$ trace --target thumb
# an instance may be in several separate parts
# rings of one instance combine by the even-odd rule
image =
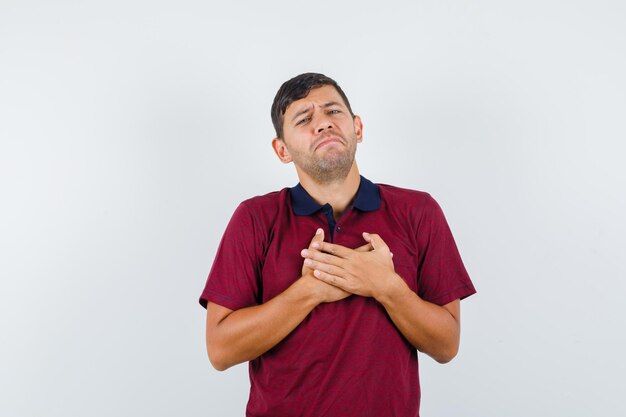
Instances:
[[[387,245],[386,244],[379,235],[375,234],[371,234],[364,231],[363,236],[365,241],[366,241],[372,246],[373,250],[376,250],[387,249]]]

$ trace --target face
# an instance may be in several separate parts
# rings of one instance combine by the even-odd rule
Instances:
[[[326,85],[312,89],[305,98],[295,101],[289,105],[284,114],[283,129],[283,139],[275,138],[273,142],[274,149],[283,163],[294,162],[299,174],[304,173],[319,183],[328,183],[344,179],[348,174],[354,162],[357,143],[362,142],[362,124],[359,116],[352,117],[341,97],[334,87],[329,85]]]

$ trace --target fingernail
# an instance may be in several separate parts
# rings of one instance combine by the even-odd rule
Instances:
[[[313,242],[311,246],[314,248],[319,248],[320,244],[317,242]]]
[[[312,265],[312,261],[309,259],[305,259],[304,264],[308,266]]]
[[[309,251],[307,249],[303,249],[301,252],[301,254],[304,258],[305,257],[309,255]]]
[[[314,273],[315,276],[318,277],[321,275],[321,271],[317,270],[315,270]]]
[[[316,231],[316,235],[317,235],[321,234],[323,230],[320,228],[319,227]]]

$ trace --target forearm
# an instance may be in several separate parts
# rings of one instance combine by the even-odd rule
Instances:
[[[301,278],[282,293],[263,304],[234,311],[221,321],[207,339],[207,345],[210,359],[216,369],[223,370],[239,363],[245,362],[256,358],[276,345],[296,328],[319,303],[306,278]]]
[[[425,301],[412,291],[398,275],[393,281],[385,293],[376,298],[385,308],[395,325],[410,343],[420,351],[427,354],[440,363],[447,363],[455,356],[458,351],[460,335],[460,322],[444,307]]]

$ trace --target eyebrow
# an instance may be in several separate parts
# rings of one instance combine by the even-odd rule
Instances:
[[[291,120],[292,122],[300,116],[304,114],[305,114],[311,110],[310,106],[295,114]],[[328,102],[321,105],[322,108],[326,108],[331,107],[336,105],[341,106],[341,103],[333,101],[329,102]]]
[[[310,111],[311,107],[309,106],[295,114],[291,120],[292,122],[300,116]]]
[[[333,101],[329,102],[328,102],[322,105],[321,107],[325,108],[330,107],[334,105],[338,105],[340,106],[341,104],[337,102]]]

